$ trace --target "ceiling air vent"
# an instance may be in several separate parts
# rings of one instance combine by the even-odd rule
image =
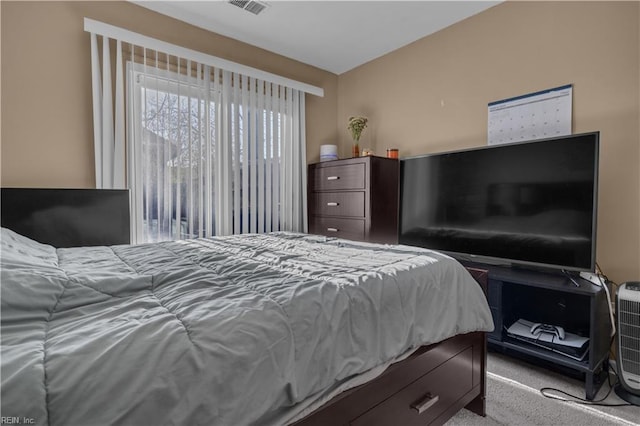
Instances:
[[[253,0],[228,0],[228,4],[229,3],[253,14],[257,15],[267,8],[268,4],[264,2]]]

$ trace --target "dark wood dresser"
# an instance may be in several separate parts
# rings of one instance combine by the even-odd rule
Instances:
[[[317,163],[308,165],[308,207],[309,233],[377,243],[398,243],[399,160],[382,157],[366,156]]]

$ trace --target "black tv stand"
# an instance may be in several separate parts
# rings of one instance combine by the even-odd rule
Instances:
[[[478,264],[465,263],[466,266],[488,269],[488,298],[496,330],[488,334],[489,349],[523,358],[563,372],[572,372],[584,377],[586,399],[593,400],[606,377],[611,340],[611,329],[606,294],[603,288],[594,284],[578,275],[570,275],[564,272],[551,272]],[[583,360],[577,360],[562,354],[510,337],[506,330],[519,319],[561,326],[567,332],[589,338],[589,349]]]

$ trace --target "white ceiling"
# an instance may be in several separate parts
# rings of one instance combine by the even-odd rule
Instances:
[[[257,16],[223,0],[195,1],[133,1],[133,3],[213,32],[239,40],[336,74],[340,74],[444,28],[495,5],[501,1],[316,1],[306,0],[290,1],[270,0],[266,2],[268,7]]]

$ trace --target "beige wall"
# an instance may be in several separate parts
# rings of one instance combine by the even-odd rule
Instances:
[[[349,115],[364,114],[371,119],[360,144],[381,154],[389,146],[398,147],[402,156],[484,145],[486,141],[487,102],[570,83],[574,85],[573,132],[601,130],[601,155],[597,260],[609,277],[619,282],[640,278],[640,55],[640,4],[636,2],[507,2],[337,77],[323,71],[171,19],[126,2],[1,2],[2,65],[1,122],[2,186],[90,187],[94,186],[90,85],[89,36],[82,30],[84,16],[325,88],[325,98],[307,96],[307,160],[318,161],[319,144],[339,141],[342,157],[351,153],[346,120]]]
[[[90,35],[83,30],[83,18],[87,17],[121,27],[169,42],[324,88],[326,95],[322,98],[307,94],[307,141],[309,161],[318,161],[320,144],[337,140],[335,112],[337,103],[337,76],[333,74],[240,42],[208,32],[126,2],[17,2],[1,1],[1,53],[2,57],[1,80],[2,125],[1,134],[2,165],[1,178],[3,186],[76,187],[94,187],[93,142],[90,54]]]
[[[388,146],[400,148],[400,157],[485,145],[487,130],[487,106],[489,102],[566,84],[573,84],[573,129],[575,133],[597,130],[601,131],[601,142],[597,261],[610,278],[619,282],[640,278],[640,143],[639,120],[640,113],[639,2],[510,2],[501,4],[473,17],[339,76],[338,121],[343,155],[349,151],[350,139],[345,128],[348,116],[362,114],[369,117],[370,125],[363,134],[361,146],[369,146],[382,155]]]

